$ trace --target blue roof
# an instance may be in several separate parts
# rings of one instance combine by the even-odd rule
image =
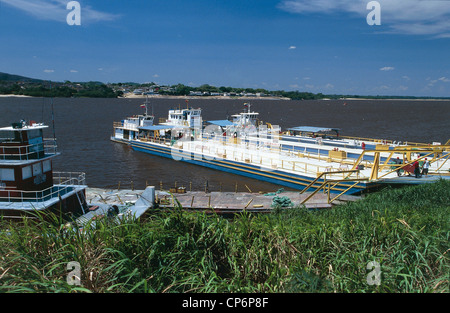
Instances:
[[[329,128],[321,127],[303,126],[300,126],[296,127],[288,128],[288,130],[304,132],[313,132],[313,133],[329,131],[336,131],[340,129],[336,128]]]
[[[147,126],[139,127],[140,130],[147,130],[152,131],[166,129],[170,129],[175,128],[175,126],[169,125],[153,125],[151,126]]]
[[[220,126],[224,127],[227,126],[233,125],[233,123],[227,120],[211,120],[213,121],[208,121],[208,123],[209,123]]]

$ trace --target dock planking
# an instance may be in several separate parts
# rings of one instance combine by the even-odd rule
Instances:
[[[323,209],[330,208],[334,205],[327,203],[327,195],[322,193],[317,194],[305,204],[301,204],[304,199],[310,194],[301,194],[297,192],[286,191],[275,195],[271,194],[265,194],[245,192],[215,192],[193,191],[179,194],[177,193],[173,194],[166,192],[158,191],[159,207],[167,209],[179,207],[188,210],[192,210],[213,211],[217,213],[237,213],[246,211],[256,213],[268,213],[273,211],[276,207],[272,206],[274,197],[286,197],[291,201],[291,205],[280,208],[282,209],[305,206],[308,209]],[[361,198],[356,196],[343,195],[340,201],[354,201]]]

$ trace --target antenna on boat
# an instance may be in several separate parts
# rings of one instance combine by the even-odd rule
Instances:
[[[50,96],[51,104],[52,116],[52,120],[53,136],[53,140],[56,140],[55,127],[54,112],[54,108],[52,92],[52,84],[50,81]]]
[[[148,112],[147,112],[148,98],[148,94],[146,95],[145,110],[145,114],[146,116]]]

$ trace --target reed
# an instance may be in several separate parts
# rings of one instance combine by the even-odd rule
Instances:
[[[277,210],[273,214],[261,215],[242,214],[232,219],[201,213],[191,213],[177,209],[172,212],[155,212],[144,220],[129,219],[119,224],[111,220],[86,226],[82,232],[75,228],[69,227],[56,217],[50,220],[39,217],[35,222],[25,221],[19,225],[0,220],[0,292],[88,292],[105,293],[128,292],[201,292],[205,293],[228,292],[415,292],[449,292],[450,182],[442,180],[434,184],[386,190],[369,196],[360,201],[320,211],[309,211],[302,207],[286,210]],[[81,287],[67,284],[67,262],[79,261],[81,270]],[[380,285],[368,284],[367,277],[371,274],[366,265],[373,260],[380,264]]]

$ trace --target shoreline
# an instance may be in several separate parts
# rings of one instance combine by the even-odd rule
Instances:
[[[188,100],[196,99],[232,100],[271,100],[294,101],[362,101],[368,101],[372,100],[377,101],[450,101],[450,99],[428,98],[353,98],[355,97],[334,99],[328,98],[317,99],[297,100],[293,100],[289,98],[283,97],[256,97],[234,96],[186,96],[164,95],[141,95],[127,94],[121,97],[113,98],[110,99],[146,99],[147,97],[151,99],[183,99]],[[25,95],[5,94],[0,94],[0,98],[44,98]]]
[[[229,100],[250,100],[254,99],[259,100],[291,100],[290,98],[282,97],[259,97],[253,96],[255,97],[235,96],[186,96],[164,95],[140,95],[128,94],[124,94],[123,98],[132,98],[143,99],[147,98],[160,99],[206,99]]]
[[[32,96],[22,95],[6,94],[0,94],[0,98],[16,97],[25,98],[35,98]]]

